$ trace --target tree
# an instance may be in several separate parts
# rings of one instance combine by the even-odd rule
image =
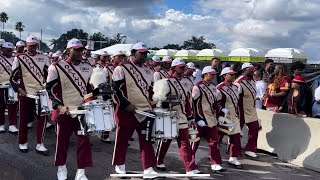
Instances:
[[[181,49],[180,45],[176,44],[168,44],[164,46],[163,49],[172,49],[181,50]]]
[[[8,20],[9,19],[7,14],[5,12],[1,12],[3,13],[0,13],[0,20],[3,24],[3,33],[4,31],[4,25]]]
[[[212,43],[205,42],[205,38],[202,36],[198,37],[192,36],[190,40],[189,38],[186,42],[185,40],[182,47],[184,49],[192,49],[196,50],[209,49],[215,48],[215,45]]]
[[[21,39],[21,32],[23,32],[25,27],[22,23],[23,22],[17,22],[15,26],[15,30],[17,30],[20,34],[20,41]]]
[[[112,39],[114,44],[121,44],[126,42],[127,35],[126,37],[125,35],[121,33],[118,33],[114,35]]]
[[[51,51],[64,50],[67,44],[68,40],[69,40],[73,38],[77,38],[81,40],[87,40],[88,38],[88,33],[85,32],[81,29],[73,29],[69,31],[68,31],[60,36],[58,39],[53,39],[50,41],[52,46],[53,44],[54,46]]]

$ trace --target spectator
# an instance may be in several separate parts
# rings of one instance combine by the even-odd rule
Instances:
[[[221,66],[221,69],[224,69],[226,67],[230,67],[230,64],[227,62],[223,62]]]
[[[312,107],[312,117],[319,118],[320,118],[320,86],[315,89],[314,98],[315,100]]]
[[[257,93],[256,98],[256,108],[258,109],[262,109],[262,108],[263,102],[262,104],[264,94],[265,94],[267,87],[266,81],[262,80],[262,72],[260,70],[256,70],[255,69],[253,78],[255,81]]]
[[[266,81],[270,80],[270,77],[272,73],[272,70],[271,72],[273,65],[274,61],[271,59],[266,59],[264,65],[265,63],[265,67],[263,73],[263,80]]]
[[[211,66],[219,75],[219,69],[220,59],[215,57],[214,56],[211,60]],[[220,76],[215,76],[212,82],[214,85],[218,85],[221,81],[221,80]]]
[[[196,84],[200,81],[202,80],[202,70],[201,72],[199,64],[196,64],[195,67],[196,69],[194,73],[193,71],[194,83],[195,84]]]
[[[298,115],[303,117],[310,116],[311,116],[312,97],[311,88],[307,86],[306,82],[306,78],[300,75],[295,75],[292,81],[291,88],[286,99],[283,103],[281,107],[280,106],[279,111]]]
[[[242,72],[241,67],[242,67],[242,63],[238,62],[234,64],[232,64],[230,68],[234,71],[236,72],[235,79],[237,79],[240,75],[241,77]]]
[[[302,71],[303,72],[305,68],[305,63],[304,65],[301,61],[297,61],[293,63],[292,64],[290,68],[291,72],[291,78],[289,79],[293,80],[293,78],[297,75],[302,75]]]
[[[264,96],[264,106],[266,106],[267,110],[273,111],[278,109],[282,104],[286,97],[290,87],[290,79],[288,75],[287,66],[285,65],[277,65],[274,72],[271,84],[268,85],[266,93]]]

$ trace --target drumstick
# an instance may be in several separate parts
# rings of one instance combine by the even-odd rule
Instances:
[[[143,115],[151,118],[155,118],[155,115],[150,113],[145,112],[140,110],[135,110],[135,113]]]

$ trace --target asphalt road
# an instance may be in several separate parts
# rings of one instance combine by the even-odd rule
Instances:
[[[45,146],[50,150],[50,156],[46,157],[40,155],[35,152],[35,128],[31,128],[29,135],[29,153],[25,154],[19,152],[17,141],[17,136],[9,133],[0,134],[0,180],[22,180],[26,179],[35,180],[56,180],[56,169],[53,165],[55,149],[55,135],[54,128],[46,132]],[[227,163],[227,155],[225,152],[225,145],[221,145],[221,154],[223,158],[223,166],[227,168],[227,172],[218,174],[211,174],[210,178],[206,177],[200,179],[235,179],[239,180],[256,179],[272,179],[291,180],[320,179],[320,173],[306,169],[297,167],[277,160],[276,157],[260,153],[260,157],[258,161],[249,160],[244,157],[240,160],[244,164],[244,169],[240,170],[229,167]],[[117,179],[109,176],[114,173],[114,169],[111,164],[113,149],[113,144],[103,144],[96,136],[91,137],[93,156],[94,167],[86,170],[87,177],[91,180]],[[126,167],[127,171],[135,173],[142,173],[142,168],[140,160],[140,155],[136,135],[134,133],[135,141],[129,143],[131,144],[128,150]],[[164,161],[170,173],[185,173],[177,148],[177,144],[174,140]],[[208,158],[208,150],[206,142],[203,141],[197,152],[197,162],[199,169],[206,173],[210,173],[210,166]],[[68,172],[68,179],[74,179],[76,171],[76,151],[75,136],[73,136],[71,142],[67,164]],[[168,179],[188,179],[186,178],[165,178]],[[114,132],[110,137],[114,141]],[[131,178],[134,180],[140,178]]]

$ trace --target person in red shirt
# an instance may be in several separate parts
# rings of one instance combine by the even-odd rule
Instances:
[[[279,108],[282,104],[287,95],[287,93],[290,87],[290,78],[288,75],[287,67],[284,65],[277,65],[275,68],[274,76],[271,84],[268,85],[266,93],[264,96],[265,100],[264,102],[264,106],[269,110],[273,111]]]

